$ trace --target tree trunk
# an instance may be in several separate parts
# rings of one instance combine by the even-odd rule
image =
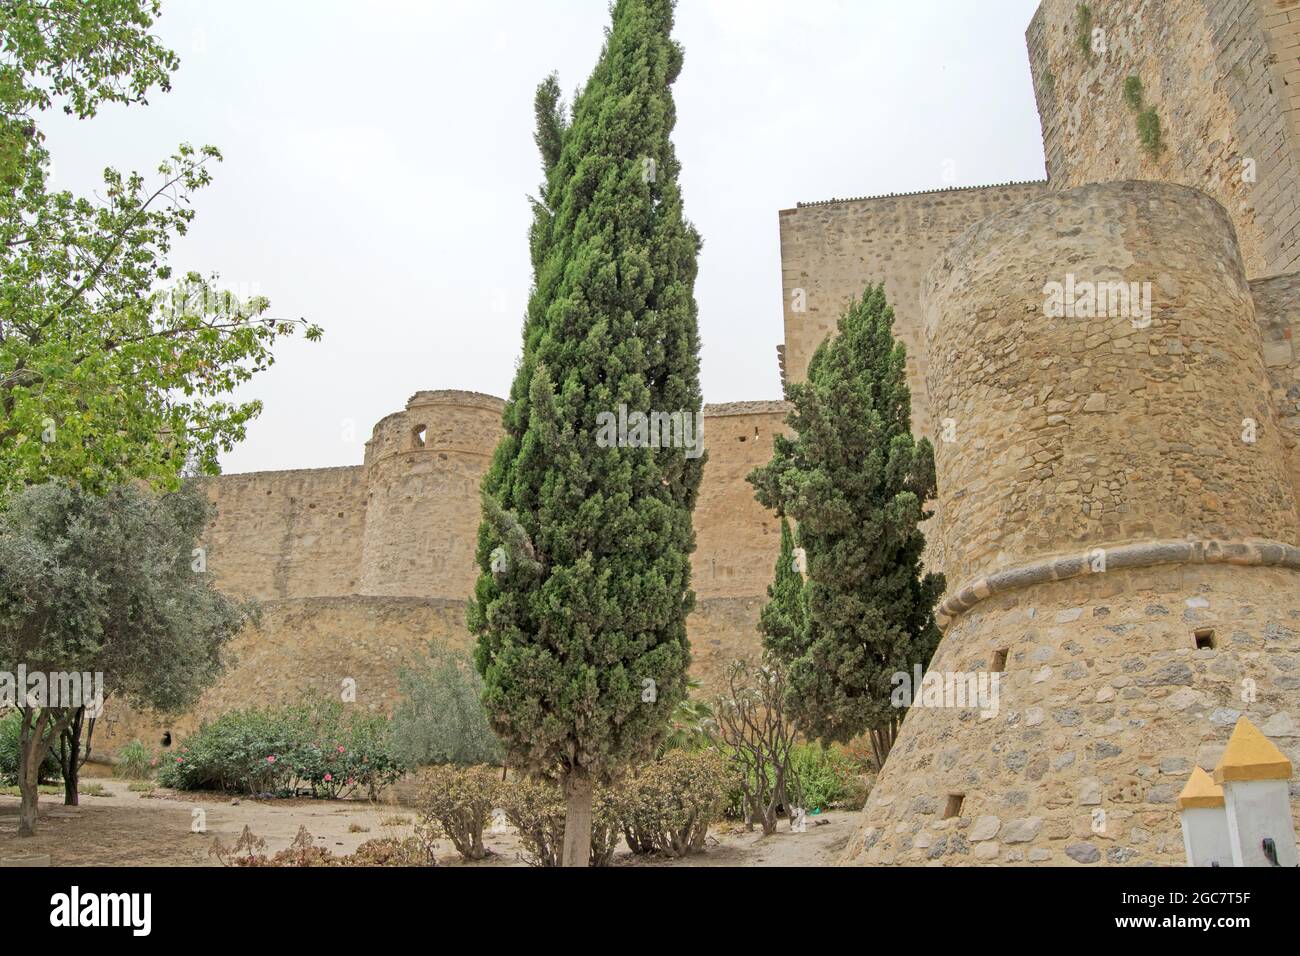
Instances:
[[[563,867],[588,867],[590,858],[594,780],[587,774],[575,771],[569,773],[564,780],[564,792],[566,803],[566,816],[562,862]]]
[[[80,768],[77,761],[74,757],[64,772],[64,779],[65,797],[64,802],[66,806],[79,806],[79,772]]]
[[[79,806],[79,771],[85,760],[81,755],[83,726],[85,726],[85,710],[84,705],[76,711],[70,724],[65,728],[60,736],[59,759],[65,787],[65,806]],[[94,721],[92,717],[90,724],[92,733]],[[89,752],[89,736],[87,742],[87,757]]]
[[[34,835],[38,814],[38,790],[40,767],[45,754],[44,733],[48,720],[48,712],[42,711],[33,724],[32,711],[24,709],[20,731],[19,768],[20,809],[18,832],[18,837],[29,837]]]

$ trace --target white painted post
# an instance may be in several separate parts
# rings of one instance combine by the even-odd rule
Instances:
[[[1197,867],[1221,866],[1234,866],[1231,848],[1223,789],[1216,785],[1207,772],[1198,766],[1193,769],[1191,776],[1178,799],[1187,865]]]
[[[1233,866],[1271,866],[1296,867],[1298,863],[1297,846],[1290,805],[1289,789],[1292,767],[1289,761],[1244,715],[1238,722],[1214,774],[1214,781],[1223,788]]]

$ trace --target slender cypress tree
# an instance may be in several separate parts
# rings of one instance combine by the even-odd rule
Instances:
[[[514,767],[560,779],[567,803],[564,864],[587,865],[593,786],[653,752],[684,692],[689,656],[685,620],[693,605],[689,557],[695,545],[692,521],[704,459],[699,455],[699,344],[693,288],[701,239],[683,215],[678,162],[670,138],[676,115],[670,88],[681,70],[682,51],[672,39],[672,0],[616,0],[600,61],[568,114],[553,76],[537,90],[537,139],[545,175],[530,236],[535,281],[525,320],[523,356],[503,418],[504,435],[482,489],[483,515],[477,557],[481,572],[468,615],[477,638],[476,663],[485,681],[484,703]],[[678,413],[677,447],[646,447],[632,434],[601,442],[601,423],[624,406],[629,413]]]
[[[929,662],[940,636],[932,612],[945,584],[942,575],[922,573],[921,558],[926,540],[917,525],[931,515],[922,508],[935,493],[934,451],[928,439],[914,440],[910,430],[910,393],[906,383],[906,348],[892,337],[893,312],[880,285],[871,287],[840,317],[837,335],[823,342],[812,357],[806,382],[786,386],[786,398],[794,407],[787,421],[796,437],[776,437],[772,461],[750,474],[759,502],[797,521],[796,543],[805,549],[807,561],[806,617],[797,636],[769,634],[768,647],[789,667],[789,701],[803,734],[826,741],[844,741],[869,730],[877,760],[882,766],[904,713],[891,705],[892,675]]]

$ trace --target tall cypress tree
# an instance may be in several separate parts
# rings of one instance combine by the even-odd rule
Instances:
[[[685,621],[694,604],[689,558],[695,544],[692,521],[704,460],[695,449],[599,442],[602,417],[634,412],[685,413],[684,423],[700,423],[699,348],[694,287],[700,238],[683,216],[678,160],[669,137],[676,119],[671,87],[682,67],[682,51],[672,39],[672,0],[616,0],[600,61],[568,115],[553,76],[537,90],[537,138],[545,175],[530,236],[535,281],[525,318],[523,355],[503,418],[504,434],[485,482],[477,557],[481,572],[469,612],[488,713],[514,767],[559,778],[567,801],[564,864],[585,866],[589,853],[593,786],[654,751],[684,690],[689,654]]]
[[[767,639],[770,649],[788,666],[791,706],[804,734],[826,741],[844,741],[869,730],[877,759],[882,765],[904,713],[891,705],[892,675],[929,662],[940,637],[932,611],[945,586],[942,575],[922,573],[921,558],[926,540],[917,525],[930,516],[923,504],[936,493],[933,449],[928,439],[914,440],[910,430],[910,393],[906,383],[906,348],[892,337],[893,312],[880,285],[871,287],[840,317],[837,335],[823,342],[812,357],[806,382],[787,385],[786,398],[794,407],[787,421],[795,437],[776,436],[772,461],[750,474],[759,502],[797,521],[796,543],[805,549],[807,562],[806,615],[800,633]]]

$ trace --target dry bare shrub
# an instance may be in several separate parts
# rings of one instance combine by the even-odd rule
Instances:
[[[493,810],[500,801],[502,787],[497,769],[486,766],[464,767],[442,765],[425,769],[420,776],[420,789],[417,803],[423,827],[433,829],[450,839],[464,860],[474,861],[484,859],[489,852],[483,845],[483,831]]]
[[[553,783],[529,777],[519,777],[503,788],[502,803],[508,820],[517,830],[529,863],[534,866],[555,867],[561,864],[565,823],[565,805],[558,787]]]
[[[726,759],[712,749],[697,751],[672,750],[656,761],[641,768],[637,776],[625,781],[619,791],[619,806],[623,832],[629,846],[636,853],[661,853],[678,858],[703,849],[709,826],[721,814],[726,792],[732,777]]]
[[[314,839],[305,826],[301,826],[289,847],[268,857],[265,853],[266,841],[256,836],[247,824],[233,847],[227,847],[217,838],[209,852],[209,856],[215,856],[224,866],[245,867],[321,867],[337,865],[337,861],[329,850],[315,845]]]
[[[354,853],[339,860],[336,865],[350,867],[424,867],[437,865],[436,858],[431,851],[431,846],[417,837],[408,837],[400,840],[393,838],[381,838],[369,840],[361,844]]]

